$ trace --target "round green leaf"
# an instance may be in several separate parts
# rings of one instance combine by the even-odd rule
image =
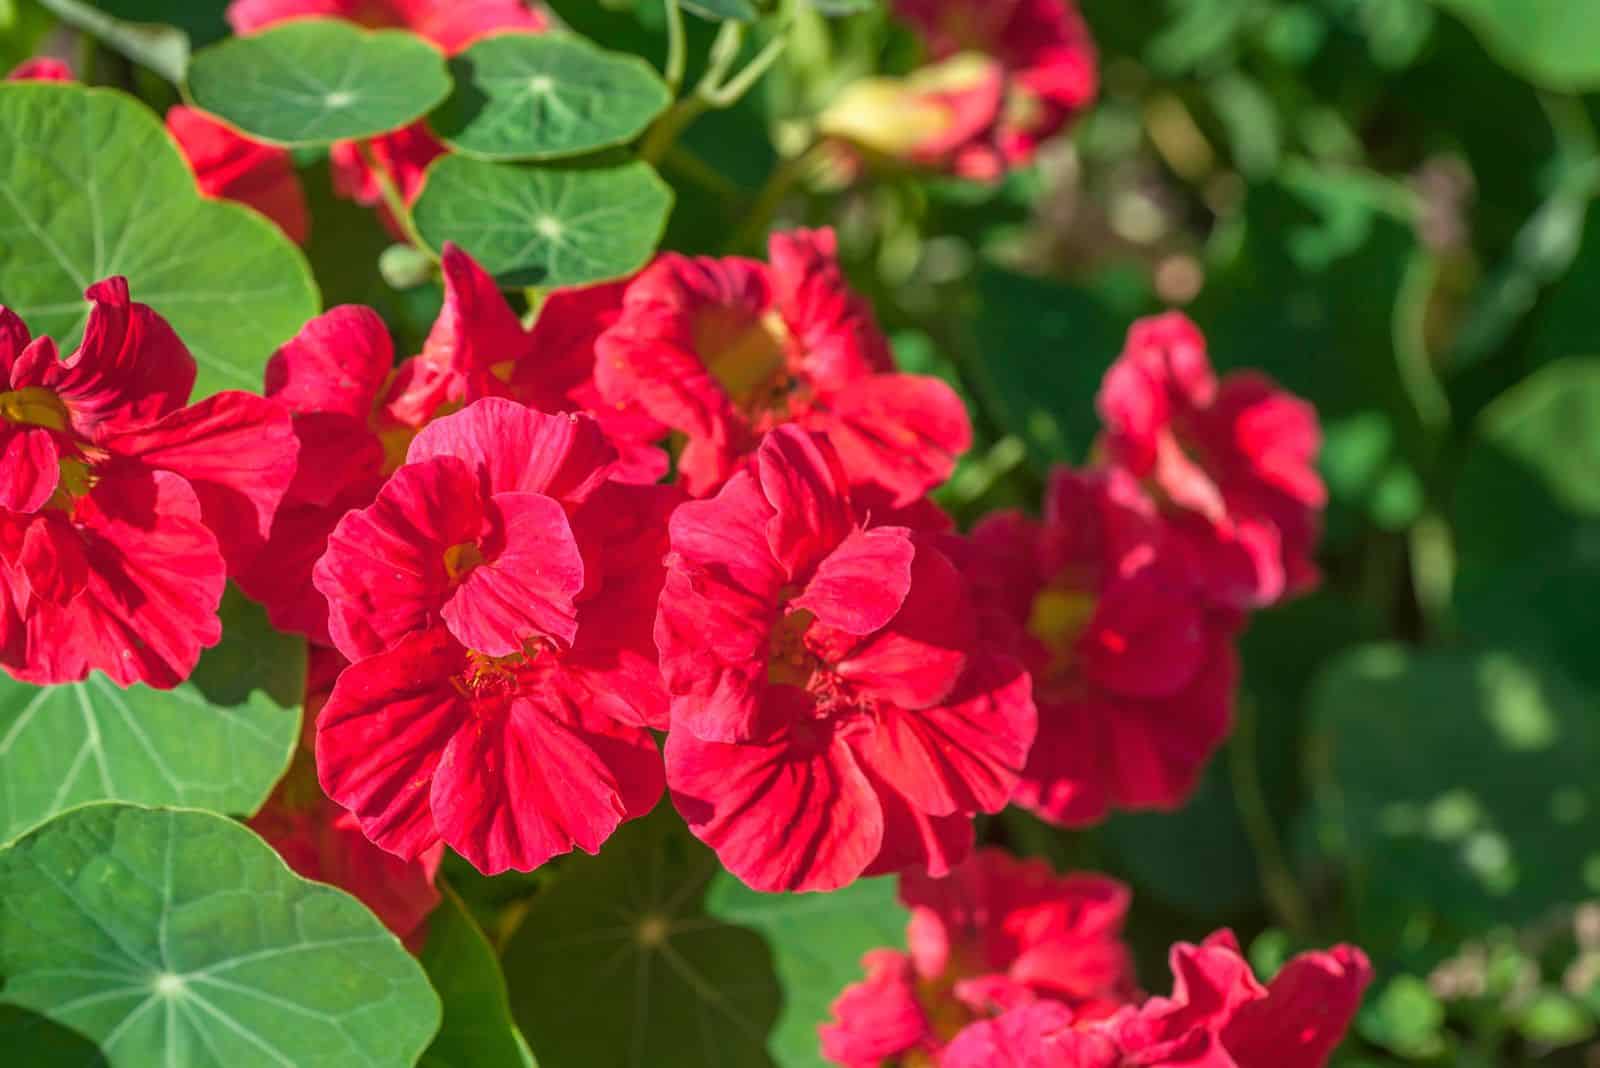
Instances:
[[[189,806],[235,815],[254,815],[286,768],[300,733],[299,708],[305,670],[305,643],[271,631],[262,610],[230,589],[223,605],[224,642],[204,654],[191,680],[169,692],[136,685],[123,691],[98,672],[82,683],[42,688],[0,679],[0,841],[5,841],[71,807],[97,800]]]
[[[537,160],[573,156],[633,140],[671,103],[671,93],[649,65],[637,57],[602,50],[582,38],[568,35],[511,33],[485,37],[450,62],[456,88],[444,105],[430,117],[430,125],[443,140],[466,155],[489,160]]]
[[[780,1003],[767,949],[755,934],[708,916],[701,905],[707,883],[721,867],[711,853],[688,836],[670,804],[663,804],[650,818],[629,824],[612,837],[597,857],[572,857],[553,886],[534,898],[526,919],[503,953],[513,1013],[542,1065],[603,1065],[612,1068],[773,1068],[765,1046]]]
[[[1561,674],[1504,651],[1412,653],[1400,646],[1368,646],[1336,659],[1319,677],[1310,695],[1317,811],[1324,848],[1359,866],[1351,891],[1362,946],[1382,958],[1423,944],[1443,949],[1498,925],[1531,923],[1559,904],[1585,900],[1600,889],[1600,855],[1590,823],[1600,804],[1593,768],[1600,759],[1600,736],[1589,700]]]
[[[158,119],[133,99],[117,92],[57,84],[13,83],[0,87],[0,302],[20,315],[36,334],[50,334],[68,351],[79,341],[88,310],[82,294],[93,282],[112,275],[127,276],[134,300],[149,304],[170,321],[199,363],[196,399],[226,389],[260,389],[265,365],[272,352],[321,308],[305,258],[271,221],[240,205],[200,198],[192,174]]]
[[[881,947],[904,948],[909,914],[898,900],[895,878],[862,879],[846,888],[823,895],[769,894],[753,891],[725,872],[717,873],[706,896],[705,910],[719,920],[756,930],[766,939],[784,995],[783,1009],[767,1047],[782,1068],[824,1068],[831,1063],[822,1058],[817,1028],[831,1018],[830,1005],[847,986],[864,978],[860,960],[867,951]]]
[[[190,62],[187,92],[197,106],[218,116],[257,139],[285,145],[314,145],[375,136],[403,127],[438,105],[451,90],[443,55],[423,39],[399,30],[368,31],[340,19],[295,19],[258,34],[227,40],[196,53]]]
[[[525,1048],[510,1015],[506,986],[498,956],[457,895],[445,886],[440,904],[430,916],[420,960],[443,1004],[443,1025],[419,1063],[420,1068],[524,1068]]]
[[[1548,89],[1577,91],[1600,87],[1600,7],[1590,0],[1434,0],[1439,5],[1455,13],[1475,29],[1492,53],[1507,67]]]
[[[0,852],[0,972],[6,979],[0,1000],[94,1041],[109,1068],[278,1066],[282,1068],[407,1068],[415,1063],[439,1023],[440,1006],[417,962],[365,907],[342,891],[299,878],[258,836],[227,818],[203,812],[102,804],[71,810]],[[19,1064],[38,1064],[38,1031],[24,1014],[18,1033],[4,1035],[7,1054]]]
[[[447,155],[431,166],[423,191],[413,208],[413,218],[424,239],[437,250],[448,240],[461,245],[505,286],[554,288],[589,284],[624,277],[644,266],[656,249],[673,201],[671,189],[642,161],[584,167],[537,167],[488,163]]]

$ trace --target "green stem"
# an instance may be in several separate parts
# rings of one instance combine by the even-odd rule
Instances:
[[[1292,934],[1308,938],[1314,933],[1311,912],[1307,899],[1286,861],[1260,782],[1257,763],[1256,708],[1251,700],[1242,696],[1238,702],[1237,721],[1229,749],[1229,765],[1235,796],[1244,826],[1255,853],[1266,898],[1279,923]]]
[[[804,174],[819,151],[820,145],[814,142],[800,153],[781,162],[773,171],[760,191],[748,215],[728,245],[734,250],[752,247],[765,235],[773,219],[785,198]]]
[[[683,15],[679,0],[664,0],[667,27],[668,49],[664,69],[664,81],[675,96],[681,88],[685,73],[687,58],[687,49]]]
[[[770,69],[782,55],[788,44],[787,36],[781,32],[771,40],[742,71],[716,88],[703,91],[708,100],[717,108],[727,108],[738,102]]]
[[[685,129],[711,106],[698,95],[691,95],[680,100],[653,124],[638,149],[638,156],[645,161],[654,164],[659,163],[673,147]]]
[[[1412,256],[1406,268],[1395,303],[1392,324],[1392,339],[1402,384],[1431,448],[1438,436],[1448,430],[1451,418],[1451,406],[1447,395],[1435,371],[1426,338],[1426,320],[1429,300],[1436,282],[1438,266],[1432,252],[1419,248]]]
[[[436,262],[437,258],[416,229],[409,206],[389,170],[376,156],[366,140],[356,140],[357,150],[366,165],[378,182],[381,194],[387,207],[408,240],[418,249]]]

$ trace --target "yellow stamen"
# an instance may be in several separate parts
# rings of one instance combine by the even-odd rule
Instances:
[[[63,402],[53,391],[40,387],[25,387],[19,390],[0,393],[0,420],[20,425],[36,426],[58,431],[66,431],[69,425],[69,414]]]

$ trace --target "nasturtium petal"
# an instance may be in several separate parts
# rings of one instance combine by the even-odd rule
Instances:
[[[664,803],[651,817],[624,825],[595,857],[574,857],[564,863],[559,880],[532,900],[525,921],[502,952],[514,1016],[542,1065],[605,1065],[609,1068],[774,1068],[765,1043],[778,1012],[780,996],[767,949],[756,934],[708,916],[701,904],[707,884],[719,867],[714,856],[687,834],[672,807]]]
[[[413,218],[425,242],[439,251],[448,240],[463,247],[504,286],[554,288],[595,283],[627,276],[646,264],[657,247],[673,202],[672,191],[647,164],[637,161],[577,167],[548,167],[490,163],[449,155],[432,165],[421,195],[413,207]]]
[[[298,1068],[410,1068],[439,1025],[440,1005],[418,963],[364,906],[344,892],[299,878],[254,832],[223,816],[192,810],[153,809],[113,803],[71,809],[0,852],[0,1004],[26,1010],[17,1034],[6,1035],[6,1053],[18,1064],[43,1063],[39,1044],[53,1040],[45,1021],[94,1041],[107,1068],[183,1065],[198,1068],[274,1065]]]
[[[438,105],[450,93],[450,80],[442,54],[422,38],[401,30],[368,31],[341,19],[295,19],[258,34],[227,40],[193,55],[186,84],[193,103],[258,140],[287,145],[314,145],[375,136],[403,127]]]
[[[0,85],[0,302],[21,316],[35,334],[50,334],[66,353],[77,347],[90,307],[83,294],[94,282],[113,275],[127,276],[134,300],[151,305],[171,324],[198,361],[196,400],[225,389],[259,390],[264,368],[273,351],[321,309],[318,294],[304,257],[271,221],[240,205],[201,198],[188,167],[160,121],[137,101],[117,91],[24,81]]]
[[[720,21],[754,22],[759,14],[750,0],[680,0],[682,7],[686,10],[707,20]]]
[[[456,89],[429,120],[434,132],[455,150],[472,157],[489,160],[540,160],[572,156],[624,143],[639,135],[671,102],[671,93],[649,64],[636,57],[604,50],[572,34],[494,34],[479,41],[449,62]]]
[[[160,692],[138,684],[124,691],[97,672],[81,683],[38,688],[0,677],[0,840],[7,841],[70,807],[101,800],[194,807],[231,815],[252,815],[285,771],[300,733],[300,707],[305,671],[305,643],[273,632],[260,609],[229,588],[220,612],[224,625],[223,642],[204,653],[192,678],[174,690]]]
[[[782,1068],[825,1068],[830,1063],[822,1058],[817,1028],[830,1020],[831,1004],[848,985],[862,979],[861,957],[870,950],[883,947],[904,948],[909,912],[898,902],[896,878],[864,879],[829,894],[803,895],[754,891],[726,872],[719,872],[712,880],[705,899],[706,912],[720,920],[754,930],[766,939],[784,995],[783,1008],[767,1047]]]
[[[453,890],[445,889],[441,902],[428,919],[420,960],[443,1004],[443,1023],[419,1064],[419,1068],[524,1068],[526,1050],[511,1016],[505,982],[496,952]]]

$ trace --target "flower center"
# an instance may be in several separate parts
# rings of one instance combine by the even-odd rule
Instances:
[[[443,560],[446,573],[452,583],[459,582],[476,567],[484,563],[485,559],[478,545],[472,542],[465,542],[450,547],[444,552]]]
[[[0,393],[0,420],[18,425],[35,426],[57,431],[66,431],[69,426],[69,416],[66,406],[53,391],[40,387],[25,387],[19,390]]]
[[[1070,675],[1076,662],[1075,645],[1095,613],[1096,597],[1086,591],[1068,588],[1047,588],[1035,596],[1027,624],[1028,632],[1041,643],[1049,653],[1049,664],[1042,673],[1041,682],[1060,681]]]
[[[807,611],[795,611],[784,616],[774,628],[770,640],[768,667],[768,681],[774,684],[806,688],[819,666],[817,659],[805,645],[805,636],[815,618]]]
[[[693,329],[694,343],[708,370],[737,405],[750,408],[766,408],[784,384],[789,334],[781,316],[770,310],[758,316],[745,309],[733,307],[718,307],[703,311],[695,317]]]

